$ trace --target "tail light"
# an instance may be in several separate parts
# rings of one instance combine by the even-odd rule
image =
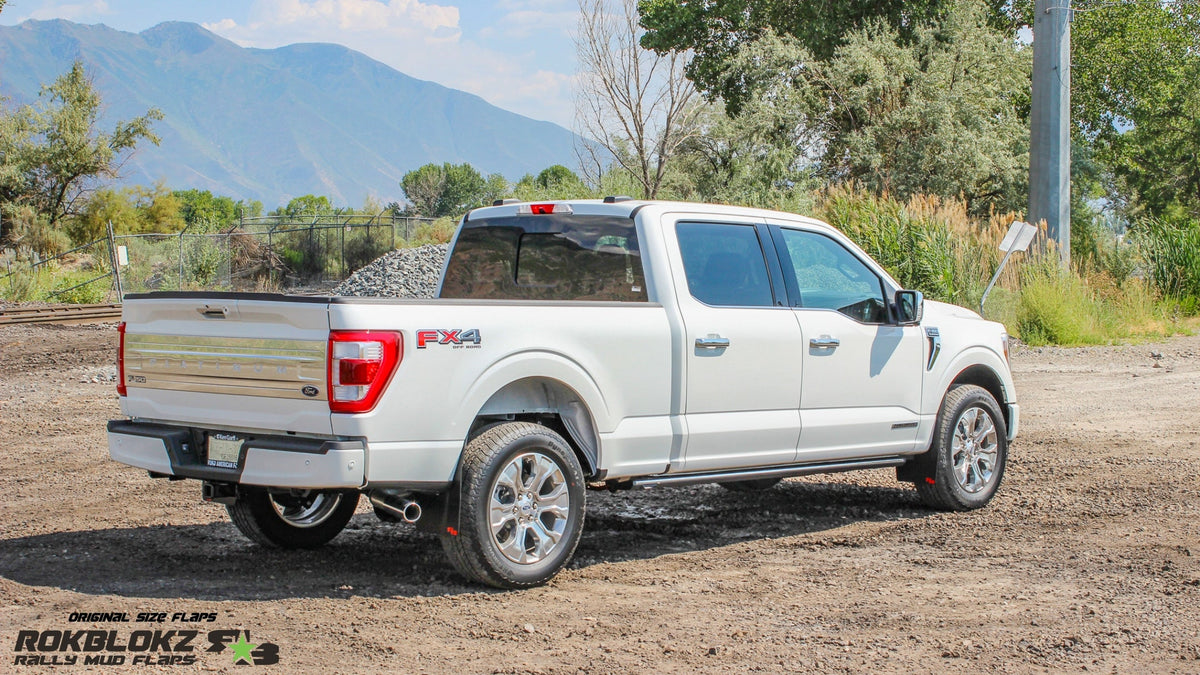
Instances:
[[[119,342],[117,360],[117,392],[119,396],[127,396],[127,390],[126,386],[124,357],[125,343],[126,323],[122,321],[118,324]]]
[[[368,412],[374,408],[403,356],[403,342],[401,334],[393,332],[351,331],[330,331],[328,352],[328,399],[331,412],[342,413],[357,413]]]

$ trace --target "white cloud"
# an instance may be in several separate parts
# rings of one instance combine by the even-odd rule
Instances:
[[[409,75],[473,93],[498,106],[535,118],[552,121],[570,128],[573,110],[571,85],[574,54],[561,73],[537,65],[530,54],[517,54],[490,48],[465,36],[460,25],[459,7],[411,0],[256,0],[243,24],[230,19],[205,24],[206,28],[244,46],[271,48],[299,42],[332,42],[348,46]],[[553,22],[567,19],[545,12],[518,10],[512,24],[513,38],[559,27]],[[568,27],[575,27],[572,13]]]

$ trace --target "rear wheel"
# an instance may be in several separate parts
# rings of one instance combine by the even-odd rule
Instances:
[[[459,529],[441,533],[441,540],[448,557],[459,572],[470,579],[501,588],[523,588],[543,584],[555,576],[568,563],[580,539],[585,513],[585,494],[582,469],[572,449],[557,433],[542,425],[515,421],[491,427],[470,441],[465,448],[459,474]]]
[[[1006,426],[998,404],[989,392],[975,385],[963,385],[951,389],[944,398],[929,456],[924,459],[921,475],[917,476],[916,486],[921,497],[931,507],[948,510],[970,510],[983,507],[992,499],[1002,480],[1007,460]]]
[[[259,488],[248,489],[242,488],[235,503],[227,507],[232,522],[248,539],[265,546],[292,549],[316,548],[331,540],[342,531],[355,512],[359,496],[357,491],[331,491],[297,490],[274,492]]]

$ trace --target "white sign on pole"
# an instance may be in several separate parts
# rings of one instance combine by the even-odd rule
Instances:
[[[117,248],[117,259],[118,265],[123,266],[128,266],[128,255],[127,246],[123,245],[119,245]]]
[[[1020,221],[1014,221],[1011,225],[1005,237],[999,246],[1000,250],[1005,252],[1016,251],[1026,251],[1038,231],[1037,227],[1028,223]]]

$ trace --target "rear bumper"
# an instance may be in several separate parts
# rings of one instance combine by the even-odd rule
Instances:
[[[365,449],[362,441],[334,441],[308,438],[246,435],[237,468],[207,466],[204,431],[189,428],[115,420],[108,423],[108,439],[110,455],[115,461],[164,475],[249,485],[310,489],[359,488],[365,483]]]

